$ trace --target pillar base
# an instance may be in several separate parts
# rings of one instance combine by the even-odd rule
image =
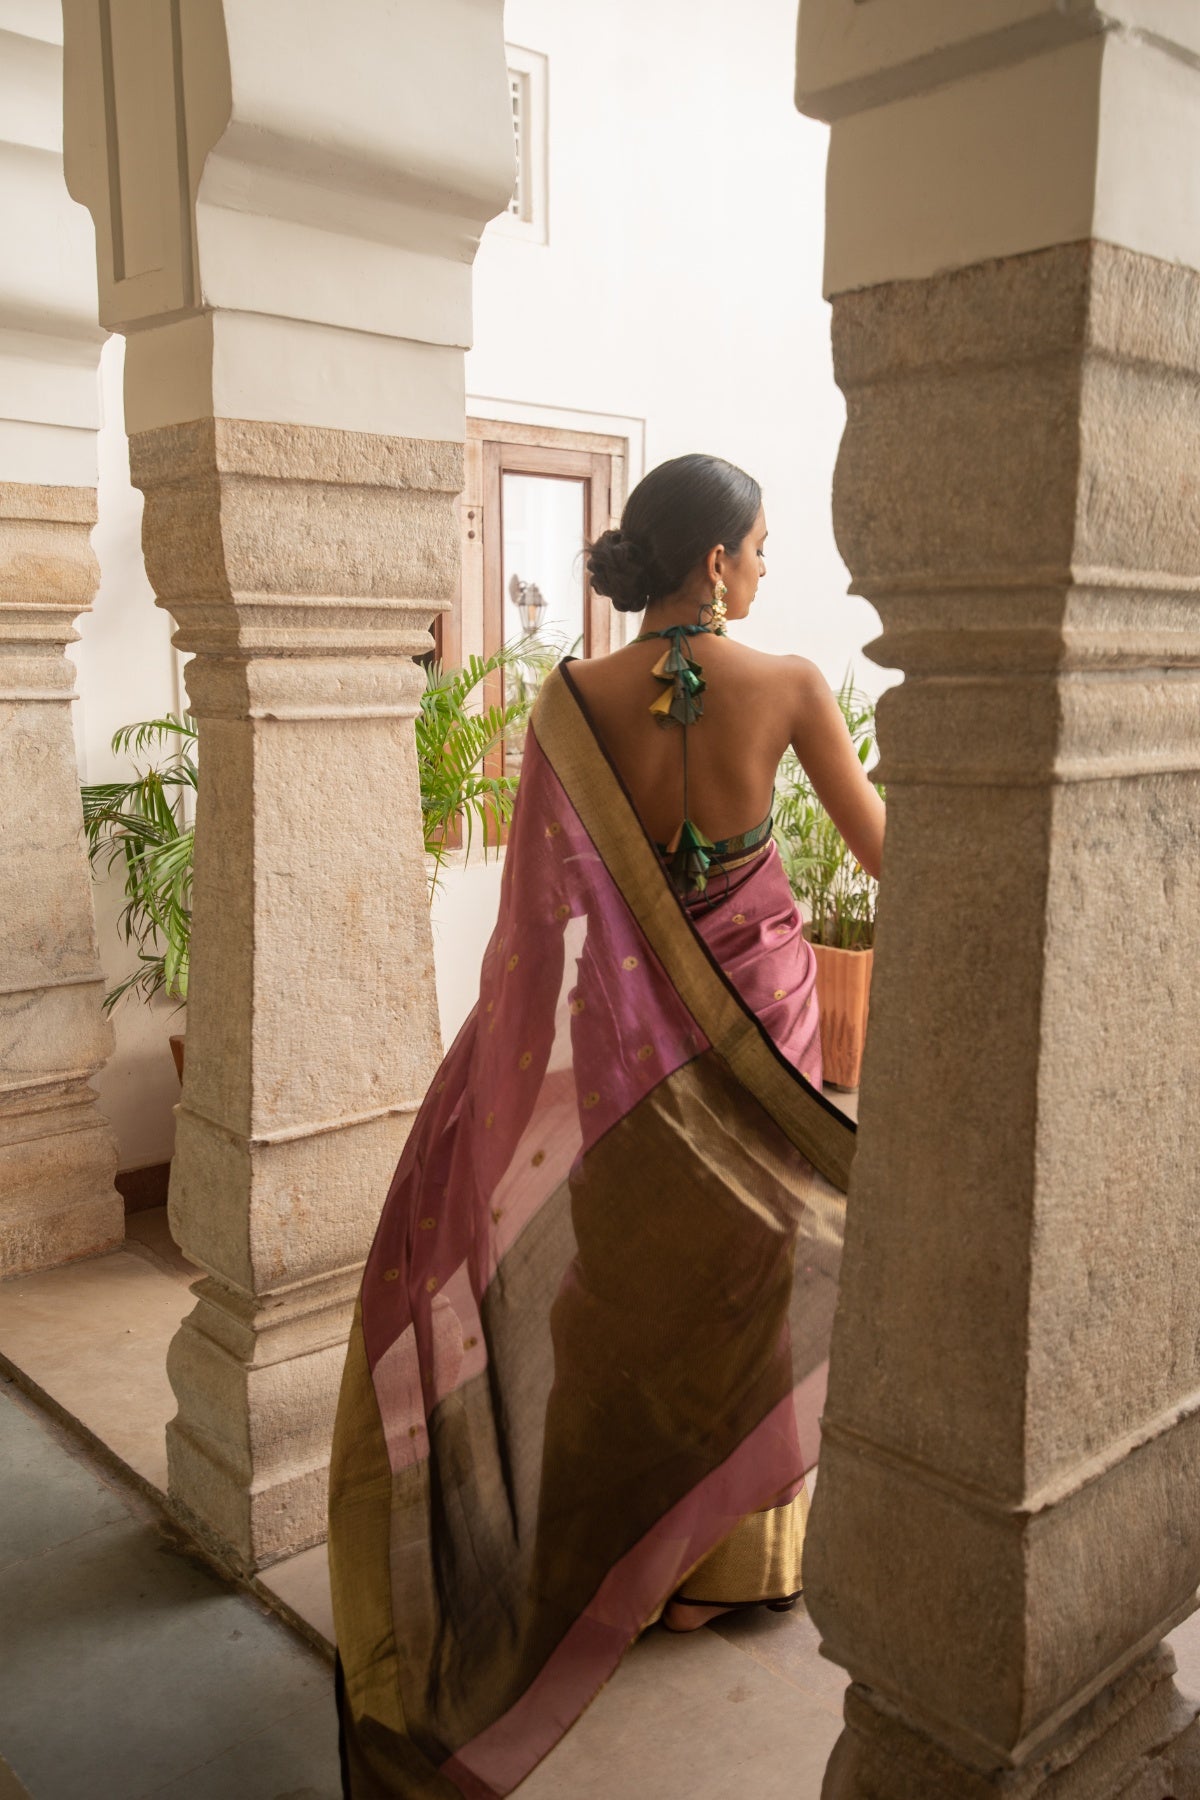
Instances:
[[[327,1529],[329,1445],[360,1271],[351,1270],[254,1301],[209,1278],[196,1284],[197,1306],[182,1324],[168,1351],[168,1371],[181,1411],[167,1427],[168,1483],[173,1508],[222,1559],[245,1572],[256,1571],[324,1540]]]
[[[1009,1800],[1200,1800],[1200,1703],[1182,1697],[1174,1683],[1175,1657],[1166,1644],[1162,1644],[1102,1692],[1024,1767],[983,1770],[962,1764],[931,1739],[909,1727],[878,1695],[855,1683],[847,1692],[844,1730],[832,1754],[822,1788],[822,1800]]]
[[[117,1163],[115,1143],[107,1123],[96,1110],[94,1093],[87,1086],[23,1102],[20,1112],[0,1112],[0,1280],[112,1251],[124,1243],[124,1204],[114,1185]]]

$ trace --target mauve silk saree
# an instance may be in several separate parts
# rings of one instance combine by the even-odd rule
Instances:
[[[682,906],[562,667],[543,686],[528,734],[496,928],[483,962],[479,1001],[441,1066],[405,1146],[365,1270],[338,1411],[331,1475],[330,1561],[338,1642],[346,1790],[357,1800],[411,1796],[494,1800],[511,1792],[574,1722],[663,1603],[746,1516],[793,1500],[815,1458],[854,1127],[822,1098],[813,960],[773,846],[692,913]]]

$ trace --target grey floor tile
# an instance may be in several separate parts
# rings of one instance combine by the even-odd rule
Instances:
[[[301,1619],[314,1629],[331,1649],[335,1639],[327,1544],[321,1543],[273,1565],[260,1575],[262,1585],[280,1598]]]
[[[312,1705],[239,1743],[207,1763],[154,1791],[153,1800],[341,1800],[342,1792],[338,1760],[336,1716],[331,1692],[326,1706]]]
[[[709,1629],[780,1677],[800,1689],[841,1717],[848,1677],[842,1669],[820,1655],[820,1637],[801,1601],[790,1613],[776,1615],[763,1608],[746,1609],[718,1620]]]
[[[88,1469],[73,1459],[40,1421],[30,1415],[14,1397],[13,1384],[5,1380],[0,1387],[0,1570],[127,1516],[120,1498]]]
[[[305,1706],[329,1716],[332,1679],[328,1666],[258,1607],[173,1546],[152,1526],[127,1517],[0,1573],[0,1614],[11,1624],[0,1639],[0,1749],[37,1800],[138,1800]]]
[[[705,1628],[686,1638],[653,1630],[636,1646],[576,1726],[520,1789],[520,1800],[818,1800],[825,1765],[841,1722],[824,1706]]]

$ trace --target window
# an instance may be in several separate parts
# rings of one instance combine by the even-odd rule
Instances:
[[[515,174],[514,192],[508,210],[512,217],[524,223],[532,222],[532,199],[529,162],[528,134],[529,128],[529,77],[527,71],[508,69],[514,137]]]
[[[461,502],[462,570],[458,604],[439,620],[439,650],[447,663],[460,663],[473,652],[486,655],[535,631],[556,653],[603,654],[615,645],[612,602],[593,592],[585,569],[584,545],[608,527],[623,506],[628,452],[626,438],[469,418],[467,425],[465,481]],[[519,746],[509,746],[493,759],[489,773],[514,772],[519,765]],[[499,702],[504,691],[502,678],[495,679],[487,699]],[[536,672],[510,672],[507,680],[536,682]]]
[[[507,54],[515,156],[515,185],[508,209],[488,226],[489,231],[521,238],[528,242],[543,244],[548,242],[548,214],[547,171],[548,149],[547,60],[544,55],[509,44]]]

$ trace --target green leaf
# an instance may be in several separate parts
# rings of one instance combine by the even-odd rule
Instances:
[[[877,884],[858,863],[819,800],[809,778],[793,752],[788,751],[779,767],[775,810],[775,840],[794,896],[810,921],[809,934],[815,942],[842,948],[867,948],[873,943]],[[854,688],[849,670],[835,696],[860,763],[868,769],[875,758],[874,705],[866,695]]]
[[[469,853],[477,832],[483,835],[485,856],[499,829],[511,819],[516,777],[493,777],[482,772],[488,758],[523,731],[538,685],[558,657],[558,648],[534,637],[503,646],[485,659],[473,654],[459,670],[430,666],[415,728],[425,848],[433,859],[430,884],[430,899],[436,889],[447,851],[447,839],[457,823],[466,849]],[[497,676],[505,697],[500,701],[484,698],[480,691]]]
[[[160,761],[137,771],[130,781],[85,785],[81,790],[85,836],[93,873],[98,875],[121,863],[124,871],[124,904],[116,923],[122,939],[138,948],[138,967],[109,993],[104,1004],[109,1011],[125,993],[138,992],[149,1002],[159,991],[182,1000],[186,995],[190,926],[190,892],[193,846],[193,827],[183,824],[183,793],[197,789],[196,730],[192,719],[169,716],[123,727],[112,739],[114,753],[138,756],[153,748],[166,751]]]

